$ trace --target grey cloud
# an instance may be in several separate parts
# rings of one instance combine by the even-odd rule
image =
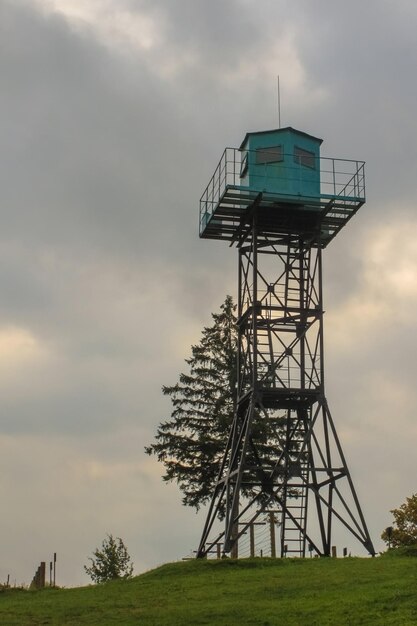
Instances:
[[[6,167],[2,169],[7,235],[20,240],[27,235],[43,244],[70,244],[72,249],[101,248],[111,253],[123,246],[138,255],[151,253],[149,244],[158,240],[169,246],[168,231],[175,227],[175,218],[182,215],[182,203],[172,199],[169,190],[177,182],[172,170],[182,139],[176,135],[176,109],[169,103],[161,82],[151,77],[144,66],[126,67],[103,48],[73,34],[62,18],[45,20],[34,14],[31,19],[14,25],[20,33],[5,32],[0,70],[4,77],[5,96],[1,105],[2,139],[8,147]],[[13,49],[19,38],[22,48],[18,56]]]

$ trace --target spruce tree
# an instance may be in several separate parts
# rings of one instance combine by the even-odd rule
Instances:
[[[164,481],[176,481],[183,494],[183,504],[198,508],[210,498],[219,469],[233,416],[236,393],[236,374],[237,338],[235,306],[231,297],[227,296],[218,314],[212,314],[213,326],[203,328],[200,344],[191,346],[191,357],[185,360],[190,372],[180,374],[178,383],[172,386],[164,386],[162,390],[164,394],[170,397],[173,408],[171,418],[161,423],[157,430],[154,443],[144,448],[147,454],[154,455],[163,463],[165,470]]]
[[[212,314],[213,326],[203,328],[201,342],[191,347],[191,357],[185,360],[189,369],[189,373],[180,373],[178,384],[162,387],[163,393],[170,397],[173,407],[170,419],[159,423],[154,443],[144,448],[147,454],[156,456],[166,469],[162,480],[177,482],[183,495],[182,503],[197,509],[208,501],[212,495],[227,443],[229,431],[233,420],[236,399],[238,335],[236,325],[235,306],[231,297],[227,296],[218,314]],[[247,458],[248,466],[242,486],[242,495],[250,497],[257,495],[252,483],[261,481],[266,492],[272,492],[271,472],[276,460],[279,447],[279,434],[283,426],[283,418],[265,413],[255,416],[252,431],[251,443]]]

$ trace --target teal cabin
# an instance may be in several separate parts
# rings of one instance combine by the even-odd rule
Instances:
[[[240,185],[255,191],[280,195],[291,199],[295,197],[313,198],[320,195],[320,146],[323,140],[289,127],[280,129],[247,133],[240,147],[241,154]]]

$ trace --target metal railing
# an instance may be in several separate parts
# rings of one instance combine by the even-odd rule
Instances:
[[[316,168],[303,166],[296,162],[294,155],[282,155],[283,159],[276,168],[277,163],[265,163],[262,167],[258,164],[250,172],[250,181],[245,175],[241,175],[242,167],[245,167],[243,161],[249,151],[242,151],[238,149],[228,147],[224,151],[212,177],[200,199],[200,230],[204,227],[208,220],[214,212],[220,200],[227,189],[232,188],[243,193],[258,190],[280,194],[275,189],[284,181],[294,188],[298,186],[299,192],[285,192],[285,196],[309,197],[313,195],[319,199],[336,199],[354,202],[365,202],[365,163],[362,161],[321,157],[315,157]],[[303,192],[303,187],[308,190],[315,176],[317,191],[313,194],[309,191]]]

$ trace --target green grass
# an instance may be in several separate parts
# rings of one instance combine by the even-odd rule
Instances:
[[[191,561],[166,565],[128,581],[117,581],[103,585],[63,590],[46,589],[41,591],[7,591],[0,594],[0,626],[64,625],[69,626],[145,625],[154,626],[195,626],[208,624],[223,626],[276,626],[304,626],[417,625],[417,559],[405,556],[394,557],[385,556],[372,559],[261,559],[210,561]]]

